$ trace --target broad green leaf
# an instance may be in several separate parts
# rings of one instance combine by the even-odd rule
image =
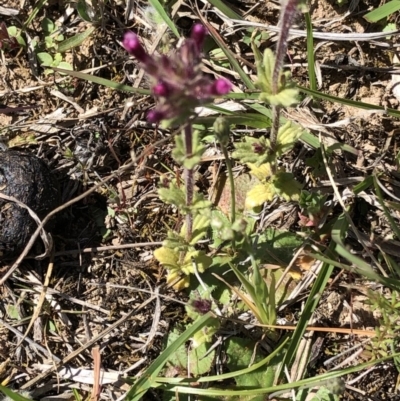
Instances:
[[[53,57],[49,54],[45,52],[41,52],[36,54],[39,62],[41,66],[47,66],[45,67],[51,66],[51,65],[53,62]]]
[[[249,339],[236,337],[232,337],[227,340],[227,348],[226,353],[228,357],[227,366],[230,371],[235,371],[248,368],[248,367],[261,361],[263,357],[261,349],[256,349],[257,346],[255,342]],[[275,371],[274,365],[270,365],[265,365],[251,372],[235,376],[236,385],[243,390],[273,386]],[[262,401],[266,399],[263,395],[250,395],[240,397],[240,401]]]
[[[90,18],[88,10],[89,10],[89,6],[86,2],[85,0],[78,0],[76,7],[77,9],[78,14],[84,21],[88,22],[92,22],[92,19]]]
[[[169,231],[166,238],[163,242],[163,246],[173,249],[177,251],[187,251],[189,246],[189,245],[186,240],[184,235],[182,235],[173,231]]]
[[[198,346],[193,346],[189,353],[189,359],[188,357],[190,368],[190,372],[196,377],[205,374],[210,371],[213,364],[214,359],[215,355],[215,350],[209,352],[208,345],[207,347],[207,342],[204,342]],[[202,332],[200,330],[197,334]]]
[[[192,238],[190,241],[190,245],[195,245],[202,239],[207,235],[207,232],[210,227],[210,217],[207,215],[205,215],[198,214],[194,217],[193,221],[192,234]],[[184,224],[181,230],[181,235],[184,236],[186,232],[186,224]]]
[[[20,320],[21,318],[18,308],[14,305],[10,304],[11,305],[7,305],[6,310],[7,310],[7,314],[11,319],[16,320]]]
[[[192,341],[192,345],[195,349],[203,344],[212,342],[213,337],[215,333],[216,333],[220,326],[220,321],[216,318],[215,318],[211,320],[209,325],[200,330],[193,336]]]
[[[186,204],[186,197],[183,189],[182,188],[178,188],[174,182],[170,182],[168,189],[163,187],[158,189],[158,193],[161,200],[165,203],[174,205],[178,207],[184,207]]]
[[[55,26],[54,22],[50,19],[46,17],[42,20],[41,25],[41,26],[46,36],[47,35],[48,35],[55,31]]]

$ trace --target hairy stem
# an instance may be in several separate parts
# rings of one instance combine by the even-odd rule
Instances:
[[[293,22],[297,15],[298,11],[297,7],[301,0],[287,0],[286,4],[282,6],[283,8],[281,13],[280,22],[280,32],[277,45],[276,57],[272,80],[272,90],[275,95],[278,91],[279,87],[280,75],[283,65],[285,55],[287,51],[289,32],[291,25],[292,27]]]
[[[231,199],[231,223],[233,224],[235,221],[236,208],[235,189],[233,173],[232,168],[232,164],[227,150],[225,146],[222,146],[222,150],[224,155],[227,168],[228,176],[230,185]],[[232,249],[235,249],[235,238],[233,238],[232,241]]]
[[[280,111],[281,107],[277,106],[272,106],[272,125],[270,135],[270,151],[273,155],[275,153],[277,141],[278,133],[280,125]],[[275,175],[276,171],[276,163],[274,160],[271,164],[271,171],[272,175]]]
[[[193,202],[194,186],[194,178],[193,169],[189,169],[185,167],[184,170],[184,174],[186,193],[186,205],[189,209]],[[192,131],[192,126],[189,122],[185,127],[182,133],[185,146],[185,151],[187,159],[188,158],[192,157],[193,152]],[[186,216],[186,241],[190,242],[192,238],[193,226],[193,216],[190,210]]]

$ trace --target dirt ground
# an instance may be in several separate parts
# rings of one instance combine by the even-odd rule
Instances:
[[[165,286],[165,272],[152,256],[153,251],[165,237],[168,227],[178,228],[182,220],[177,211],[158,200],[157,189],[161,174],[170,171],[181,173],[171,156],[170,132],[152,127],[145,119],[146,112],[154,105],[150,96],[132,95],[83,80],[45,71],[34,63],[25,49],[0,53],[0,102],[7,107],[35,106],[31,109],[3,113],[0,105],[1,140],[10,148],[32,153],[45,160],[55,174],[60,185],[61,204],[66,205],[53,219],[54,263],[32,258],[43,251],[40,243],[0,287],[0,382],[16,389],[28,388],[36,400],[62,393],[65,399],[74,399],[72,389],[77,388],[83,394],[90,394],[92,390],[83,373],[98,367],[98,359],[109,376],[98,397],[117,400],[130,386],[116,376],[138,376],[163,349],[165,333],[185,318],[184,303],[188,294],[177,293]],[[387,174],[391,191],[399,197],[398,144],[399,121],[383,110],[369,111],[323,100],[312,103],[305,96],[302,104],[286,115],[318,135],[321,131],[331,141],[345,144],[355,149],[355,153],[338,152],[333,164],[337,181],[349,179],[355,183],[374,168]],[[314,39],[318,90],[326,94],[398,110],[400,98],[393,91],[395,76],[393,56],[399,36],[373,40],[343,41]],[[159,35],[158,29],[145,21],[144,4],[135,3],[131,12],[124,2],[112,1],[99,6],[101,17],[95,25],[97,30],[82,45],[67,52],[63,57],[77,71],[85,71],[119,83],[147,88],[147,82],[120,44],[123,31],[133,28],[141,34],[148,49],[156,43],[163,47],[162,37],[176,46],[172,35]],[[377,319],[365,304],[365,288],[373,286],[344,273],[324,298],[318,311],[320,325],[374,329]],[[334,1],[322,0],[311,4],[310,13],[315,31],[339,34],[380,32],[379,24],[370,25],[362,16],[364,11],[378,6],[381,2],[364,0],[340,6]],[[343,400],[399,400],[397,370],[388,363],[353,381],[346,389]],[[83,31],[90,25],[79,17],[73,4],[51,1],[37,15],[27,30],[31,40],[43,40],[45,35],[41,26],[44,17],[57,21],[66,38]],[[372,232],[382,241],[391,257],[399,259],[400,254],[387,221],[371,195],[358,205],[364,213],[353,217],[360,231],[368,235]],[[216,15],[207,11],[211,6],[198,2],[201,14],[216,28],[239,60],[243,60],[250,76],[256,75],[250,46],[242,41],[241,31],[235,32]],[[301,142],[287,161],[308,188],[322,187],[328,194],[333,192],[324,176],[319,176],[304,162],[316,152]],[[230,1],[230,6],[247,20],[268,25],[277,25],[279,13],[279,3],[250,1]],[[286,65],[299,85],[309,88],[306,39],[294,34],[290,41]],[[329,356],[361,343],[362,339],[333,333],[324,337],[324,344],[317,352],[314,373],[324,372],[324,362]],[[23,5],[9,0],[5,8],[18,10],[17,16],[8,16],[0,7],[0,22],[21,27],[33,10],[34,1],[26,0]],[[197,176],[199,187],[207,191],[220,160],[203,162]],[[297,209],[280,214],[280,225],[292,231],[298,230]],[[55,373],[48,368],[61,359],[72,370]],[[196,17],[192,8],[181,4],[176,17]],[[239,90],[246,89],[229,68],[223,72]],[[7,273],[15,260],[4,259],[0,266],[1,275]],[[274,47],[276,37],[272,32],[260,47]],[[305,31],[304,18],[300,18],[296,28]],[[47,286],[46,299],[39,300],[43,285]],[[39,317],[34,315],[38,301],[42,304]],[[360,363],[368,357],[361,354],[352,363]],[[20,344],[22,336],[32,341]],[[158,394],[151,394],[149,399],[157,399]]]

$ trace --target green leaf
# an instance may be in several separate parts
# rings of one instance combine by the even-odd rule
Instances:
[[[19,308],[14,305],[10,304],[11,305],[7,305],[6,309],[9,317],[14,320],[19,320],[21,319],[20,314],[18,309]]]
[[[190,241],[190,245],[195,245],[202,239],[207,235],[208,230],[210,227],[210,217],[207,215],[198,214],[194,217],[193,221],[192,234],[192,238]],[[181,234],[184,238],[186,231],[186,224],[184,224],[181,230]]]
[[[57,47],[57,51],[61,53],[63,53],[73,48],[81,45],[84,41],[86,39],[94,32],[96,28],[93,26],[91,26],[88,28],[83,32],[75,35],[58,44]]]
[[[162,246],[154,251],[154,257],[164,266],[168,269],[172,270],[175,269],[179,269],[178,262],[178,253],[174,250],[173,249]]]
[[[298,102],[298,92],[297,88],[293,87],[292,88],[288,87],[279,91],[277,94],[270,94],[262,92],[260,95],[259,99],[273,106],[289,107],[293,105]]]
[[[123,91],[129,93],[136,93],[145,95],[149,95],[150,91],[148,89],[136,88],[131,87],[133,86],[126,85],[96,76],[89,74],[76,71],[70,71],[65,69],[52,67],[53,70],[71,76],[101,85],[111,88],[115,90]]]
[[[186,197],[183,189],[178,187],[177,187],[176,183],[170,181],[168,189],[163,187],[158,189],[158,194],[161,200],[165,203],[169,204],[174,205],[180,208],[184,208],[186,204]]]
[[[84,21],[88,22],[92,22],[92,20],[89,16],[88,9],[89,6],[87,4],[85,0],[79,0],[76,7],[77,7],[77,10],[78,14]]]
[[[187,349],[185,345],[181,345],[168,359],[167,366],[172,364],[174,368],[182,369],[186,371],[187,369],[187,362],[188,360]],[[178,339],[182,332],[175,328],[173,331],[168,333],[167,343],[167,347],[172,344]]]
[[[51,65],[53,62],[53,57],[49,54],[45,52],[40,52],[42,53],[37,53],[37,57],[39,62],[41,66],[47,66],[45,67],[51,66]]]
[[[177,233],[173,231],[169,231],[167,234],[167,238],[163,241],[163,246],[176,250],[182,251],[186,251],[189,249],[189,245],[186,240],[184,236]]]
[[[273,78],[273,74],[275,63],[275,56],[271,49],[266,49],[264,53],[262,61],[256,61],[257,73],[258,80],[256,81],[256,85],[261,91],[259,98],[260,100],[275,106],[289,107],[298,101],[297,97],[298,93],[298,89],[291,80],[289,72],[280,72],[278,87],[276,94],[274,91]]]
[[[58,64],[58,67],[68,70],[73,70],[73,67],[68,62],[62,61]],[[59,73],[62,75],[67,75],[64,73]]]
[[[367,21],[372,23],[374,22],[378,22],[378,21],[391,15],[400,10],[400,1],[398,0],[393,0],[383,5],[364,15],[364,17]]]
[[[142,400],[147,391],[152,387],[156,385],[155,380],[157,376],[166,363],[175,352],[188,340],[204,327],[209,325],[213,319],[211,312],[206,314],[195,322],[157,357],[149,367],[149,368],[144,371],[141,376],[130,389],[125,398],[130,401],[137,401]],[[25,399],[20,401],[26,401]],[[2,390],[1,386],[0,390]]]
[[[277,137],[277,141],[276,156],[278,157],[284,154],[293,149],[294,146],[302,134],[303,128],[298,125],[289,121],[279,128]]]
[[[257,236],[255,255],[258,264],[280,264],[285,265],[290,262],[297,248],[303,244],[303,240],[295,234],[288,231],[279,230],[274,228],[267,228],[261,235]]]
[[[263,357],[261,349],[256,349],[256,343],[249,339],[236,337],[232,337],[227,340],[227,347],[226,352],[228,356],[227,366],[231,372],[247,368],[253,364],[255,364],[261,361]],[[250,389],[268,387],[273,385],[275,373],[275,369],[273,364],[262,366],[251,372],[235,376],[234,378],[238,387],[244,390],[247,388]],[[256,401],[263,401],[266,397],[263,395],[251,396],[240,397],[241,401],[249,400]]]
[[[266,201],[272,201],[272,200],[276,194],[274,185],[270,183],[262,183],[253,187],[247,194],[245,205],[246,209],[249,210],[254,209],[255,207],[263,205]]]
[[[200,161],[205,149],[204,145],[200,142],[200,134],[198,130],[195,130],[192,135],[192,153],[189,157],[186,153],[184,142],[182,135],[175,136],[175,147],[172,152],[173,159],[188,169],[193,169]]]
[[[42,20],[42,21],[41,25],[43,30],[46,35],[48,35],[55,31],[55,26],[54,22],[50,19],[46,17]]]
[[[239,142],[234,144],[236,149],[231,156],[238,159],[243,163],[252,163],[258,166],[267,162],[271,160],[270,149],[270,141],[264,137],[257,138],[245,136],[244,142]]]
[[[214,359],[215,355],[215,350],[209,352],[209,348],[206,341],[197,346],[196,347],[194,343],[190,351],[188,356],[190,371],[195,377],[205,374],[210,371],[213,364]],[[201,331],[195,334],[197,335],[203,331]]]
[[[299,182],[296,181],[292,173],[282,172],[278,172],[273,178],[272,184],[275,190],[276,194],[287,201],[293,200],[294,201],[298,201],[300,197],[302,186]]]
[[[197,251],[193,251],[187,252],[185,256],[183,261],[179,267],[181,271],[187,275],[195,273],[195,266],[198,272],[203,273],[210,266],[212,262],[212,258],[211,258],[203,251]]]

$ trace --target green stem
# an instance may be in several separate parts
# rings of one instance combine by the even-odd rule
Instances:
[[[224,155],[227,168],[228,177],[230,185],[231,199],[231,223],[233,224],[235,221],[236,208],[235,189],[233,173],[231,160],[230,160],[228,152],[224,145],[223,147],[222,145],[222,150]]]
[[[277,140],[280,124],[280,107],[278,106],[272,106],[272,125],[270,135],[270,145],[271,149],[270,150],[271,154],[274,154],[276,151]],[[276,170],[276,164],[275,159],[271,164],[271,174],[275,176]]]
[[[233,173],[231,160],[230,160],[228,152],[225,146],[222,146],[222,149],[224,156],[227,168],[228,177],[230,185],[231,199],[231,221],[232,225],[235,222],[236,206],[235,187]],[[232,249],[234,250],[236,247],[235,242],[235,238],[232,238]]]
[[[184,170],[185,185],[186,191],[186,205],[189,209],[193,202],[194,186],[194,178],[193,169],[189,169],[185,167]],[[193,154],[192,128],[191,123],[187,124],[182,132],[185,149],[186,157],[191,158]],[[193,217],[191,211],[189,210],[186,216],[186,241],[190,242],[192,238],[193,226]]]

